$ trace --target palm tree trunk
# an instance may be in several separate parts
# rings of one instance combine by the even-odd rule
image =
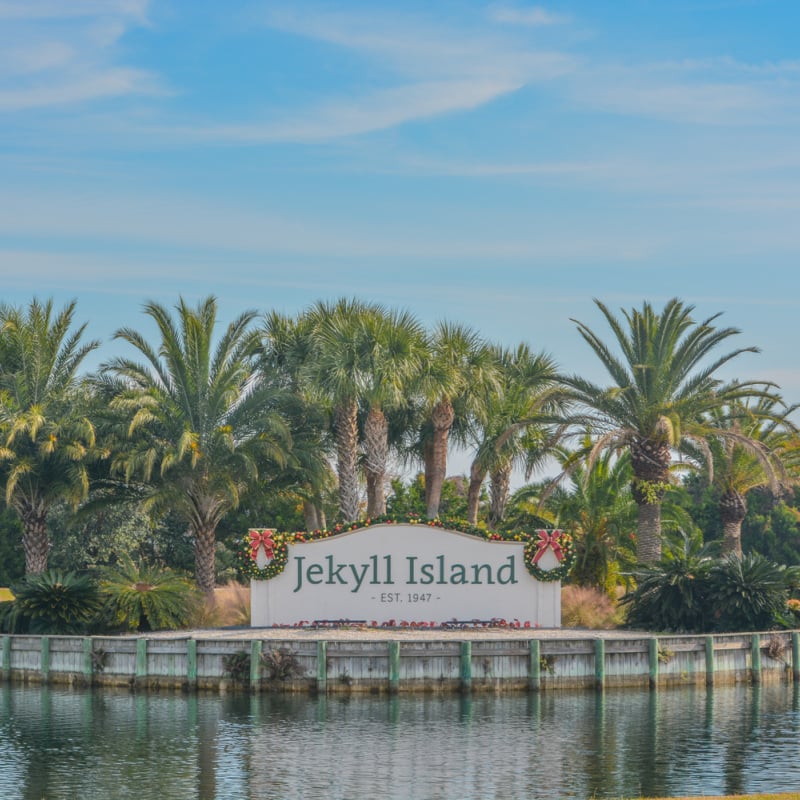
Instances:
[[[473,526],[477,525],[480,499],[480,492],[486,473],[476,459],[471,465],[468,491],[467,512],[467,522]]]
[[[490,518],[489,522],[492,527],[497,527],[502,521],[507,503],[509,494],[510,480],[512,469],[511,462],[498,467],[492,470],[490,477],[490,493],[491,505]]]
[[[317,530],[321,530],[325,528],[324,514],[318,505],[309,500],[303,500],[303,512],[304,516],[305,530],[309,532]]]
[[[448,440],[449,432],[455,417],[455,413],[451,402],[447,398],[443,398],[434,406],[432,414],[433,433],[432,446],[431,469],[430,481],[426,475],[426,490],[429,486],[429,491],[427,507],[427,516],[432,519],[438,517],[443,484],[446,477]]]
[[[733,489],[728,489],[720,499],[718,508],[720,517],[723,524],[723,531],[722,554],[733,553],[741,557],[742,553],[741,538],[741,527],[747,512],[747,504],[745,499],[740,493]]]
[[[357,405],[354,400],[350,400],[337,408],[335,414],[335,429],[337,449],[337,470],[339,482],[339,498],[340,512],[345,522],[354,522],[358,516],[358,474],[357,469],[358,445]]]
[[[371,407],[366,418],[364,434],[365,439],[366,461],[365,467],[367,482],[367,514],[371,517],[386,514],[386,497],[385,493],[386,477],[386,466],[388,458],[388,420],[380,408]]]
[[[642,439],[632,442],[630,446],[631,462],[634,478],[632,484],[633,496],[638,508],[637,539],[637,559],[641,564],[655,563],[661,559],[661,503],[668,482],[671,453],[669,444],[661,437],[656,439]]]
[[[637,505],[638,511],[637,534],[637,559],[641,564],[657,563],[661,557],[661,501],[653,503],[642,502]]]
[[[424,471],[425,507],[428,508],[430,500],[430,490],[434,468],[433,467],[433,444],[431,438],[425,438],[423,444],[424,466]]]
[[[198,588],[207,595],[212,595],[215,587],[215,527],[210,524],[206,524],[193,531],[195,555],[195,571]]]
[[[23,545],[25,556],[25,564],[26,574],[34,574],[44,572],[47,568],[47,564],[50,545],[46,524],[47,510],[40,505],[32,507],[28,506],[24,511],[20,513],[23,525]]]

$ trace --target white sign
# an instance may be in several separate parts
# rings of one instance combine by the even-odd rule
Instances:
[[[287,564],[281,573],[268,581],[251,581],[251,625],[255,627],[304,625],[340,621],[399,626],[403,624],[504,621],[510,625],[560,627],[560,581],[539,582],[528,573],[523,560],[524,542],[489,541],[463,533],[417,524],[390,524],[369,527],[312,542],[289,544]],[[538,561],[544,571],[559,566],[556,556],[549,550]]]

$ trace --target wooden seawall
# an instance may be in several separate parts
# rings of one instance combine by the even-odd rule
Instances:
[[[165,636],[149,637],[85,637],[9,635],[0,637],[0,678],[4,681],[67,683],[89,685],[128,685],[134,688],[226,691],[237,687],[251,691],[369,692],[542,691],[632,686],[657,688],[677,684],[719,685],[743,682],[800,682],[800,635],[797,631],[705,636],[614,637],[613,632],[581,638],[513,638],[481,638],[406,640],[386,636],[354,640],[326,638],[323,630],[313,639],[242,637]],[[235,676],[231,668],[234,661],[238,667]]]

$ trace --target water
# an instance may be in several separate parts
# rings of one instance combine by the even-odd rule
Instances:
[[[800,693],[790,685],[753,688],[641,690],[467,697],[299,697],[275,695],[196,696],[72,690],[53,687],[0,686],[0,796],[5,800],[112,798],[175,800],[186,798],[326,798],[383,798],[439,800],[474,798],[574,798],[788,791],[800,789]]]

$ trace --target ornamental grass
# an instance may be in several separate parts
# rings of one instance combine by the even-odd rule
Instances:
[[[250,625],[250,586],[235,582],[231,582],[225,585],[215,588],[213,595],[202,595],[194,608],[188,624],[192,628],[210,628],[241,627]]]
[[[612,629],[618,627],[623,623],[623,613],[606,593],[595,588],[567,585],[561,589],[561,618],[562,628]]]

